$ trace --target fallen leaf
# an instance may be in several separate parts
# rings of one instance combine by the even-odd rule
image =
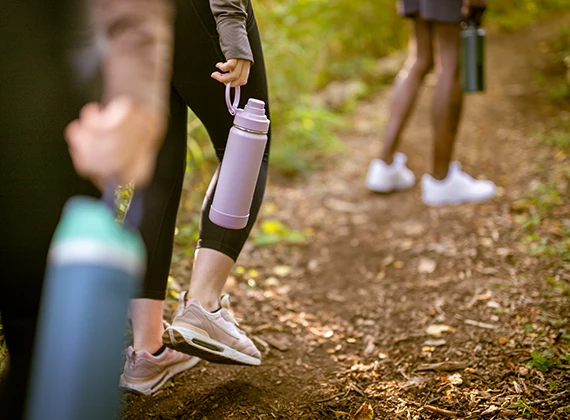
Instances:
[[[369,404],[363,403],[359,409],[357,411],[352,418],[352,420],[373,420],[374,418],[374,412],[372,406]]]
[[[379,268],[384,268],[388,266],[393,263],[395,259],[393,255],[389,255],[385,257],[380,264]]]
[[[479,244],[484,247],[488,247],[489,248],[493,246],[493,239],[488,237],[483,237],[479,239]]]
[[[319,264],[318,260],[314,259],[313,259],[309,261],[308,266],[307,266],[310,271],[315,271],[318,269],[319,265]]]
[[[447,382],[452,384],[453,385],[458,386],[464,383],[460,373],[454,373],[447,378]]]
[[[475,299],[479,301],[488,300],[492,297],[492,296],[491,292],[487,291],[486,293],[480,294],[475,296]]]
[[[291,341],[289,337],[285,335],[281,335],[279,336],[270,336],[264,337],[265,341],[270,345],[278,350],[282,352],[284,352],[290,349],[291,347]]]
[[[439,324],[434,324],[430,326],[426,329],[426,333],[434,337],[441,337],[443,332],[452,332],[454,331],[453,327],[447,325]]]
[[[280,284],[279,280],[277,278],[273,277],[270,277],[265,280],[265,286],[272,287],[278,287]]]
[[[278,276],[281,277],[287,276],[291,272],[291,268],[290,266],[282,265],[278,265],[273,268],[273,273]]]
[[[494,406],[496,405],[491,405],[491,406],[481,413],[481,415],[490,415],[498,413],[500,411],[500,407]]]
[[[437,265],[435,261],[431,259],[423,257],[421,257],[418,266],[418,272],[421,273],[433,273],[435,270]]]
[[[426,346],[436,347],[443,346],[447,344],[446,340],[442,339],[438,339],[440,340],[428,340],[424,341],[423,345]]]
[[[399,269],[403,268],[404,264],[403,261],[395,261],[393,265],[394,268]]]
[[[425,231],[425,227],[422,223],[418,222],[408,222],[408,223],[404,228],[404,232],[406,236],[414,237],[418,237],[422,235]]]

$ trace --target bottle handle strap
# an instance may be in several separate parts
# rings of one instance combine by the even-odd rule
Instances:
[[[231,89],[231,83],[227,83],[226,85],[225,94],[225,98],[227,107],[229,112],[232,116],[236,114],[239,105],[240,95],[240,88],[239,86],[235,87],[235,93],[233,103],[231,101],[231,97],[230,93]]]

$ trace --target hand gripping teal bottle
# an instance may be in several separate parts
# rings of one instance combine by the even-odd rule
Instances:
[[[50,250],[40,311],[26,416],[27,420],[109,420],[117,417],[120,392],[118,387],[129,302],[140,285],[145,266],[144,246],[138,234],[117,224],[114,212],[102,201],[86,197],[73,197],[65,206],[63,216],[55,233]]]
[[[480,24],[480,20],[470,19],[464,24],[464,28],[461,33],[462,45],[462,68],[463,90],[466,92],[481,92],[485,90],[484,57],[485,32]]]

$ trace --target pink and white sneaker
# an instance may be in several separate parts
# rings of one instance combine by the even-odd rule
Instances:
[[[180,301],[178,311],[173,320],[172,325],[167,328],[163,335],[163,341],[166,346],[183,353],[201,358],[214,363],[260,366],[261,356],[259,351],[242,330],[238,328],[238,323],[229,311],[229,295],[224,295],[220,300],[221,308],[213,312],[206,311],[196,298],[186,300],[186,291],[180,295]]]
[[[128,346],[127,355],[123,373],[120,378],[120,386],[129,390],[146,395],[152,395],[157,391],[170,379],[177,374],[193,367],[199,362],[199,358],[189,356],[167,348],[159,356],[154,356],[146,351],[139,351],[135,352],[132,346]]]

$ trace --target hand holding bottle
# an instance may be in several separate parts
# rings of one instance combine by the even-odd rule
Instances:
[[[223,63],[217,63],[216,67],[224,73],[216,72],[212,73],[211,77],[224,84],[230,83],[230,87],[238,87],[247,84],[251,65],[251,61],[244,59],[230,59]]]

